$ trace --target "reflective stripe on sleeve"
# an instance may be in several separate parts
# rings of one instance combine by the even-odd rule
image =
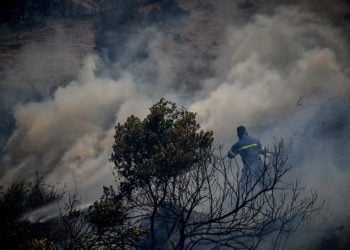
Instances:
[[[240,148],[239,147],[239,151],[247,149],[253,147],[257,146],[257,144],[250,144],[245,146],[244,146]]]

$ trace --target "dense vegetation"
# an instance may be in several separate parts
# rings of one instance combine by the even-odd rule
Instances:
[[[251,185],[241,189],[239,165],[233,164],[222,156],[220,147],[214,147],[213,132],[201,130],[195,114],[166,100],[162,99],[151,107],[149,115],[143,120],[131,115],[124,124],[117,124],[111,160],[115,165],[114,173],[116,180],[115,186],[104,187],[102,196],[86,209],[79,209],[79,195],[75,193],[67,195],[65,205],[56,217],[43,223],[28,221],[25,215],[39,207],[59,199],[61,195],[50,186],[44,185],[39,177],[34,184],[21,182],[1,191],[0,206],[1,218],[0,225],[3,242],[12,249],[190,249],[204,244],[213,247],[226,247],[238,249],[249,249],[258,247],[265,239],[274,250],[283,248],[291,232],[299,229],[318,209],[316,192],[303,197],[298,182],[290,181],[287,177],[289,170],[282,140],[271,147],[272,157],[264,157],[264,168],[259,177],[247,176]],[[264,187],[258,184],[264,178]]]
[[[53,186],[43,184],[41,179],[38,174],[34,183],[30,183],[22,181],[12,184],[8,189],[4,190],[1,189],[0,198],[0,226],[1,244],[9,249],[37,249],[36,246],[42,246],[44,247],[39,249],[50,249],[50,246],[55,246],[48,241],[46,233],[42,233],[39,224],[33,223],[23,219],[23,215],[40,207],[55,201],[61,198],[63,194],[56,191]]]

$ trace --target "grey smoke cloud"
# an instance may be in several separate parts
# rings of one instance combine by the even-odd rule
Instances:
[[[208,85],[209,93],[204,93],[202,98],[191,105],[191,109],[198,112],[203,125],[217,130],[220,137],[225,138],[227,134],[232,133],[233,129],[240,124],[245,124],[250,127],[263,123],[275,122],[294,112],[295,105],[302,96],[308,95],[323,98],[343,95],[348,95],[350,88],[347,76],[347,64],[339,60],[340,54],[350,50],[338,31],[320,20],[315,15],[301,12],[298,8],[279,8],[273,16],[257,15],[252,22],[242,27],[234,27],[229,29],[227,35],[227,45],[223,47],[223,53],[218,62],[218,71],[221,79],[211,79]]]
[[[46,177],[45,181],[73,188],[77,187],[85,200],[92,200],[99,196],[102,185],[107,185],[113,183],[112,170],[112,165],[109,161],[113,142],[114,126],[118,121],[122,122],[132,114],[144,118],[149,107],[157,100],[163,96],[171,96],[167,92],[169,88],[161,84],[167,78],[172,84],[170,62],[159,47],[162,36],[154,29],[143,30],[143,34],[152,34],[153,39],[148,45],[147,51],[151,55],[146,61],[134,66],[128,70],[120,71],[118,61],[110,67],[103,62],[96,54],[87,58],[76,80],[57,89],[52,97],[40,102],[31,102],[17,107],[14,114],[17,128],[8,141],[2,161],[5,170],[1,182],[5,184],[10,183],[18,178],[29,178],[37,170]],[[151,73],[156,75],[154,83],[145,81],[144,75]],[[113,73],[119,70],[118,78],[114,77]],[[139,75],[131,75],[137,71]],[[133,38],[140,36],[136,34]]]
[[[215,76],[201,81],[190,95],[186,93],[187,89],[177,82],[181,58],[163,50],[170,42],[167,36],[155,28],[149,28],[133,36],[123,58],[106,65],[97,55],[88,57],[76,80],[56,90],[53,97],[40,102],[33,102],[18,107],[15,112],[17,128],[8,141],[3,162],[8,172],[0,182],[13,180],[20,176],[28,176],[37,169],[46,175],[46,180],[52,183],[67,183],[71,186],[78,186],[86,202],[98,197],[98,186],[112,184],[110,156],[115,122],[122,122],[132,114],[143,117],[147,114],[147,109],[162,96],[169,98],[197,113],[203,129],[212,129],[217,137],[228,147],[234,140],[236,126],[243,124],[266,144],[271,144],[275,136],[293,140],[292,162],[296,164],[305,183],[311,187],[320,190],[321,195],[330,200],[332,211],[338,214],[336,218],[337,222],[348,217],[349,203],[346,199],[350,176],[349,160],[350,143],[346,136],[350,127],[350,118],[342,103],[350,97],[349,69],[349,46],[341,27],[336,27],[317,15],[296,7],[280,7],[271,14],[257,14],[247,23],[227,27],[224,40],[217,53],[218,59],[212,62],[211,67],[215,69]],[[141,45],[148,54],[147,58],[120,70],[128,56]],[[335,121],[344,122],[338,133],[328,137],[322,127]],[[337,100],[326,115],[322,113],[330,98]],[[339,117],[334,116],[340,109],[344,110]]]
[[[346,38],[340,27],[335,27],[315,14],[306,12],[299,8],[278,8],[273,15],[256,15],[250,23],[239,27],[232,27],[227,31],[226,46],[222,47],[223,53],[217,62],[219,77],[205,81],[200,98],[191,104],[190,109],[197,112],[202,125],[206,128],[214,129],[215,133],[228,147],[235,137],[235,128],[242,124],[253,130],[252,134],[258,136],[265,144],[271,144],[274,138],[282,137],[293,142],[293,149],[290,156],[290,161],[297,169],[298,174],[305,185],[320,191],[320,197],[327,200],[333,217],[331,223],[338,225],[344,225],[349,217],[348,211],[350,204],[347,199],[348,195],[350,174],[350,144],[348,135],[350,130],[349,103],[350,88],[349,73],[349,46]],[[350,231],[346,230],[345,235]]]
[[[31,103],[16,108],[15,116],[17,123],[17,129],[9,140],[6,150],[8,152],[4,157],[6,164],[13,166],[19,166],[25,163],[25,169],[31,173],[36,167],[40,172],[47,174],[53,170],[49,175],[52,181],[58,180],[70,174],[73,180],[78,182],[87,177],[95,167],[91,162],[99,162],[99,156],[112,146],[113,135],[111,130],[119,110],[123,104],[128,105],[127,99],[135,97],[135,86],[129,76],[117,81],[96,78],[93,72],[95,68],[95,58],[87,59],[78,79],[65,87],[58,88],[53,98],[43,102]],[[104,155],[106,161],[108,161],[108,155]]]
[[[55,89],[61,85],[67,85],[71,80],[75,79],[82,65],[82,55],[92,50],[92,36],[85,35],[83,40],[81,34],[90,28],[92,22],[82,21],[78,21],[68,24],[64,22],[53,22],[48,27],[38,28],[31,31],[14,32],[1,37],[0,74],[0,114],[1,118],[0,129],[0,155],[3,155],[3,149],[10,134],[14,130],[15,124],[13,117],[14,110],[18,104],[22,104],[32,101],[37,101],[42,100],[53,94]]]

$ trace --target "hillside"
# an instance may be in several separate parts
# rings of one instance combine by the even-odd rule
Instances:
[[[97,47],[99,53],[110,50],[117,45],[101,43],[95,44],[100,40],[105,41],[105,35],[110,33],[111,29],[108,25],[115,27],[111,22],[115,22],[113,18],[123,16],[119,9],[112,9],[97,15],[77,17],[63,17],[35,25],[30,26],[26,24],[21,28],[17,28],[10,32],[4,33],[0,36],[0,114],[2,121],[0,131],[0,149],[4,146],[15,126],[12,114],[16,105],[30,101],[41,100],[53,95],[54,91],[60,86],[64,86],[77,77],[86,56],[95,52]],[[135,16],[124,24],[128,25],[145,20],[151,25],[157,24],[160,18],[168,18],[162,15],[177,9],[190,13],[189,18],[192,25],[172,25],[162,29],[162,50],[175,60],[175,70],[178,74],[179,85],[185,85],[189,88],[194,88],[199,79],[210,74],[209,62],[216,58],[216,49],[224,28],[224,20],[220,20],[218,11],[207,1],[182,1],[178,4],[146,4],[137,9],[132,9],[130,15]],[[106,29],[101,31],[100,23],[108,15],[112,18],[104,24]],[[85,6],[87,1],[78,1],[81,5]],[[129,41],[124,41],[123,46],[127,45]],[[124,11],[131,11],[127,7]]]
[[[70,80],[74,79],[86,55],[93,52],[94,47],[93,18],[67,18],[67,19],[56,21],[43,27],[36,28],[32,28],[28,30],[14,32],[0,37],[0,80],[10,76],[13,71],[22,66],[25,60],[30,60],[31,66],[40,65],[45,74],[38,73],[37,79],[31,79],[31,74],[24,76],[22,84],[29,84],[39,89],[41,88],[54,87],[61,85]],[[43,64],[48,62],[49,60],[51,68],[45,68]],[[72,62],[72,56],[74,56],[74,61]],[[7,83],[1,82],[3,86]],[[27,53],[34,53],[29,55]]]

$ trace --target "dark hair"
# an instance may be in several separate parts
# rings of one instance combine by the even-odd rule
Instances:
[[[244,136],[242,135],[248,135],[246,128],[244,126],[240,126],[238,127],[237,128],[237,134],[240,139]]]

